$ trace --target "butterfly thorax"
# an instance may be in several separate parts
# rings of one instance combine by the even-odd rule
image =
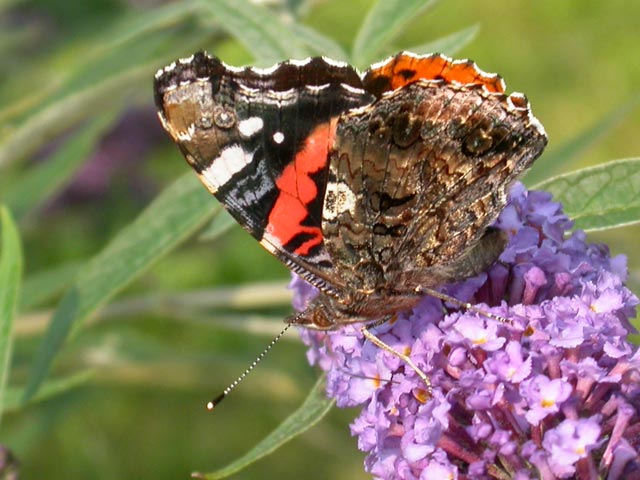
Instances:
[[[320,330],[327,330],[338,328],[342,325],[350,323],[366,323],[379,320],[385,320],[398,312],[410,309],[417,305],[421,297],[414,293],[413,295],[399,292],[381,291],[368,294],[361,292],[351,292],[353,296],[349,299],[349,303],[345,304],[335,297],[321,293],[313,300],[309,304],[305,310],[287,320],[294,324]]]

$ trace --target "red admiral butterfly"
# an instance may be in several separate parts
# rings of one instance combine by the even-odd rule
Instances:
[[[322,291],[306,310],[295,316],[291,323],[328,330],[347,323],[383,319],[417,304],[421,294],[438,285],[472,276],[489,267],[498,257],[506,242],[501,234],[489,227],[505,205],[509,186],[540,155],[548,140],[543,128],[531,112],[526,98],[517,92],[506,96],[504,82],[498,75],[485,73],[471,61],[455,61],[438,54],[420,56],[404,52],[372,66],[362,75],[349,65],[322,58],[283,62],[267,69],[234,68],[202,52],[160,70],[155,77],[155,98],[161,122],[201,180],[243,227],[287,266]]]

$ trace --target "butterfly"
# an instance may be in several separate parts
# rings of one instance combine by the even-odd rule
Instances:
[[[321,291],[305,310],[290,319],[292,323],[318,329],[332,329],[348,323],[383,320],[416,305],[424,293],[439,285],[473,276],[492,265],[505,247],[505,235],[489,226],[505,206],[508,188],[536,160],[548,142],[544,128],[532,114],[527,99],[520,93],[505,94],[505,84],[499,75],[486,73],[469,60],[454,61],[440,54],[422,55],[402,51],[360,73],[348,64],[321,57],[286,61],[265,69],[232,67],[201,51],[159,70],[155,78],[155,99],[161,123],[204,184],[244,228],[285,265]]]

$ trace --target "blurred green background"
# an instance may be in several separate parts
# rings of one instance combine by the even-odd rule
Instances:
[[[207,241],[194,234],[212,215],[216,200],[198,194],[193,201],[210,203],[212,209],[182,228],[186,239],[174,238],[175,246],[126,288],[78,326],[56,355],[46,386],[49,397],[20,406],[24,386],[32,381],[46,326],[64,291],[92,258],[129,225],[166,187],[189,169],[156,120],[151,89],[155,70],[202,47],[233,65],[253,63],[263,66],[277,60],[247,47],[257,26],[241,19],[253,5],[227,0],[162,3],[151,0],[76,0],[38,1],[0,0],[0,200],[11,207],[24,242],[25,282],[19,315],[15,319],[15,340],[6,412],[0,429],[0,442],[11,449],[20,462],[22,478],[187,479],[191,471],[214,471],[242,455],[298,407],[317,378],[295,333],[290,333],[251,376],[211,415],[203,405],[245,369],[282,326],[281,319],[289,313],[286,270],[241,229],[233,227]],[[616,159],[637,156],[640,151],[640,58],[638,54],[640,2],[580,0],[499,1],[443,0],[414,18],[384,46],[381,56],[461,32],[477,34],[454,55],[475,60],[483,69],[503,75],[509,91],[524,91],[551,138],[548,152],[560,152],[574,139],[581,147],[566,161],[548,162],[531,172],[530,184],[556,174]],[[347,428],[356,411],[334,409],[321,423],[270,456],[241,472],[238,478],[364,479],[363,458]],[[292,29],[293,35],[308,35],[312,27],[349,52],[371,1],[262,1],[284,25],[305,25],[307,30]],[[590,233],[590,240],[609,243],[613,252],[629,255],[631,289],[640,291],[639,226]],[[226,15],[240,19],[231,36]],[[98,282],[104,276],[101,271],[80,279]],[[215,228],[228,229],[220,215]]]

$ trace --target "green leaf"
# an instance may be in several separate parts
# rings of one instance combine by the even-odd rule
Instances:
[[[0,0],[0,13],[4,10],[8,10],[10,6],[11,7],[20,2],[20,0]]]
[[[273,281],[269,282],[259,282],[236,286],[211,288],[191,291],[152,293],[128,297],[114,302],[103,309],[99,314],[100,318],[155,314],[164,315],[184,315],[190,312],[207,311],[243,310],[287,307],[291,305],[292,292],[287,288],[287,281]]]
[[[545,179],[558,174],[563,170],[569,170],[576,167],[575,162],[583,152],[603,138],[634,110],[640,105],[640,95],[618,107],[573,138],[566,141],[542,156],[535,163],[524,179],[527,185],[534,185],[541,182]]]
[[[438,0],[380,0],[370,9],[354,41],[352,56],[353,62],[358,66],[363,67],[375,61],[383,48],[387,45],[389,41],[399,33],[412,21],[419,15],[436,4]]]
[[[217,24],[226,30],[248,49],[258,61],[264,64],[269,64],[287,58],[302,58],[309,55],[309,51],[300,40],[284,22],[272,11],[261,5],[243,0],[201,0],[202,6],[210,13]]]
[[[85,383],[93,377],[94,373],[92,370],[86,370],[69,375],[53,379],[45,382],[37,394],[29,401],[30,405],[64,393]],[[5,412],[12,412],[20,410],[24,406],[22,399],[24,392],[22,388],[8,387],[6,394]]]
[[[21,217],[29,211],[40,205],[61,188],[68,182],[94,149],[98,141],[113,122],[115,115],[113,114],[103,115],[83,128],[63,145],[51,158],[28,170],[24,176],[16,181],[3,197],[4,202],[11,208],[17,218]]]
[[[11,122],[19,125],[38,112],[56,102],[62,102],[66,97],[100,84],[113,76],[117,76],[146,62],[149,57],[158,58],[164,42],[176,45],[169,50],[182,53],[190,48],[196,37],[199,45],[202,41],[202,35],[197,30],[187,38],[182,32],[179,44],[173,34],[167,35],[167,31],[192,16],[198,5],[196,1],[186,2],[182,1],[151,9],[141,9],[124,12],[118,20],[82,37],[80,42],[63,42],[62,46],[44,57],[35,57],[28,70],[20,73],[19,78],[11,79],[0,88],[0,124],[6,124],[6,130],[17,128]],[[150,77],[159,65],[154,64],[147,73]],[[141,50],[146,50],[147,55],[140,55]],[[112,101],[114,97],[106,97]]]
[[[202,44],[202,32],[196,28],[180,32],[179,42],[176,41],[177,32],[167,28],[161,29],[169,20],[164,16],[156,17],[157,24],[138,25],[139,35],[134,40],[119,43],[114,39],[112,49],[101,48],[102,34],[87,38],[82,44],[73,44],[36,63],[30,71],[25,73],[26,78],[48,78],[41,87],[24,90],[19,84],[13,88],[3,88],[0,92],[5,101],[0,103],[0,122],[4,123],[0,136],[0,167],[27,157],[60,134],[87,118],[95,116],[95,112],[121,105],[129,105],[138,98],[149,99],[150,85],[153,74],[160,65],[158,58],[164,55],[171,58]],[[192,12],[193,8],[187,8],[186,12]]]
[[[408,50],[419,54],[436,53],[441,53],[450,56],[454,55],[472,41],[477,35],[480,30],[480,23],[467,28],[418,46],[410,48]]]
[[[332,39],[309,27],[298,23],[293,23],[289,26],[295,35],[309,47],[314,54],[327,56],[335,60],[348,61],[349,56],[341,46]]]
[[[554,194],[556,200],[562,203],[566,214],[575,222],[575,227],[589,231],[607,229],[640,222],[640,158],[633,158],[613,161],[600,165],[557,176],[539,184],[535,188],[549,191]]]
[[[157,6],[153,8],[135,10],[126,12],[112,27],[102,32],[92,47],[96,48],[88,55],[93,57],[105,50],[121,48],[130,42],[134,42],[141,38],[148,37],[150,33],[173,26],[184,21],[198,10],[199,4],[195,1],[180,1]]]
[[[73,287],[67,291],[57,308],[45,336],[40,345],[33,364],[29,383],[25,392],[25,401],[35,394],[46,375],[56,354],[73,328],[77,328],[80,322],[141,274],[152,264],[170,251],[198,228],[209,218],[216,207],[216,203],[210,201],[210,195],[200,184],[195,176],[189,172],[175,182],[158,196],[129,226],[124,229],[97,255],[80,271]]]
[[[316,383],[302,405],[279,426],[250,451],[242,457],[233,462],[224,468],[208,474],[192,473],[192,478],[211,480],[224,478],[236,473],[262,458],[270,454],[289,441],[308,430],[320,421],[332,408],[334,401],[326,397],[325,388],[325,376],[323,375]]]
[[[16,128],[0,142],[0,167],[27,156],[35,151],[55,136],[84,118],[91,113],[124,101],[131,85],[150,77],[153,68],[150,64],[135,67],[112,77],[96,85],[66,96],[33,114]]]
[[[238,225],[237,221],[225,210],[220,207],[220,208],[213,219],[203,232],[199,235],[198,239],[202,241],[212,241],[223,235],[232,228]]]
[[[2,206],[0,210],[0,223],[1,227],[0,250],[0,415],[4,409],[6,402],[6,386],[10,370],[13,341],[13,325],[18,303],[19,291],[22,275],[23,257],[21,243],[18,231],[9,211],[6,207]]]
[[[81,265],[79,262],[69,262],[31,275],[26,278],[22,286],[22,292],[20,306],[20,310],[25,310],[42,304],[67,289],[72,283]]]

